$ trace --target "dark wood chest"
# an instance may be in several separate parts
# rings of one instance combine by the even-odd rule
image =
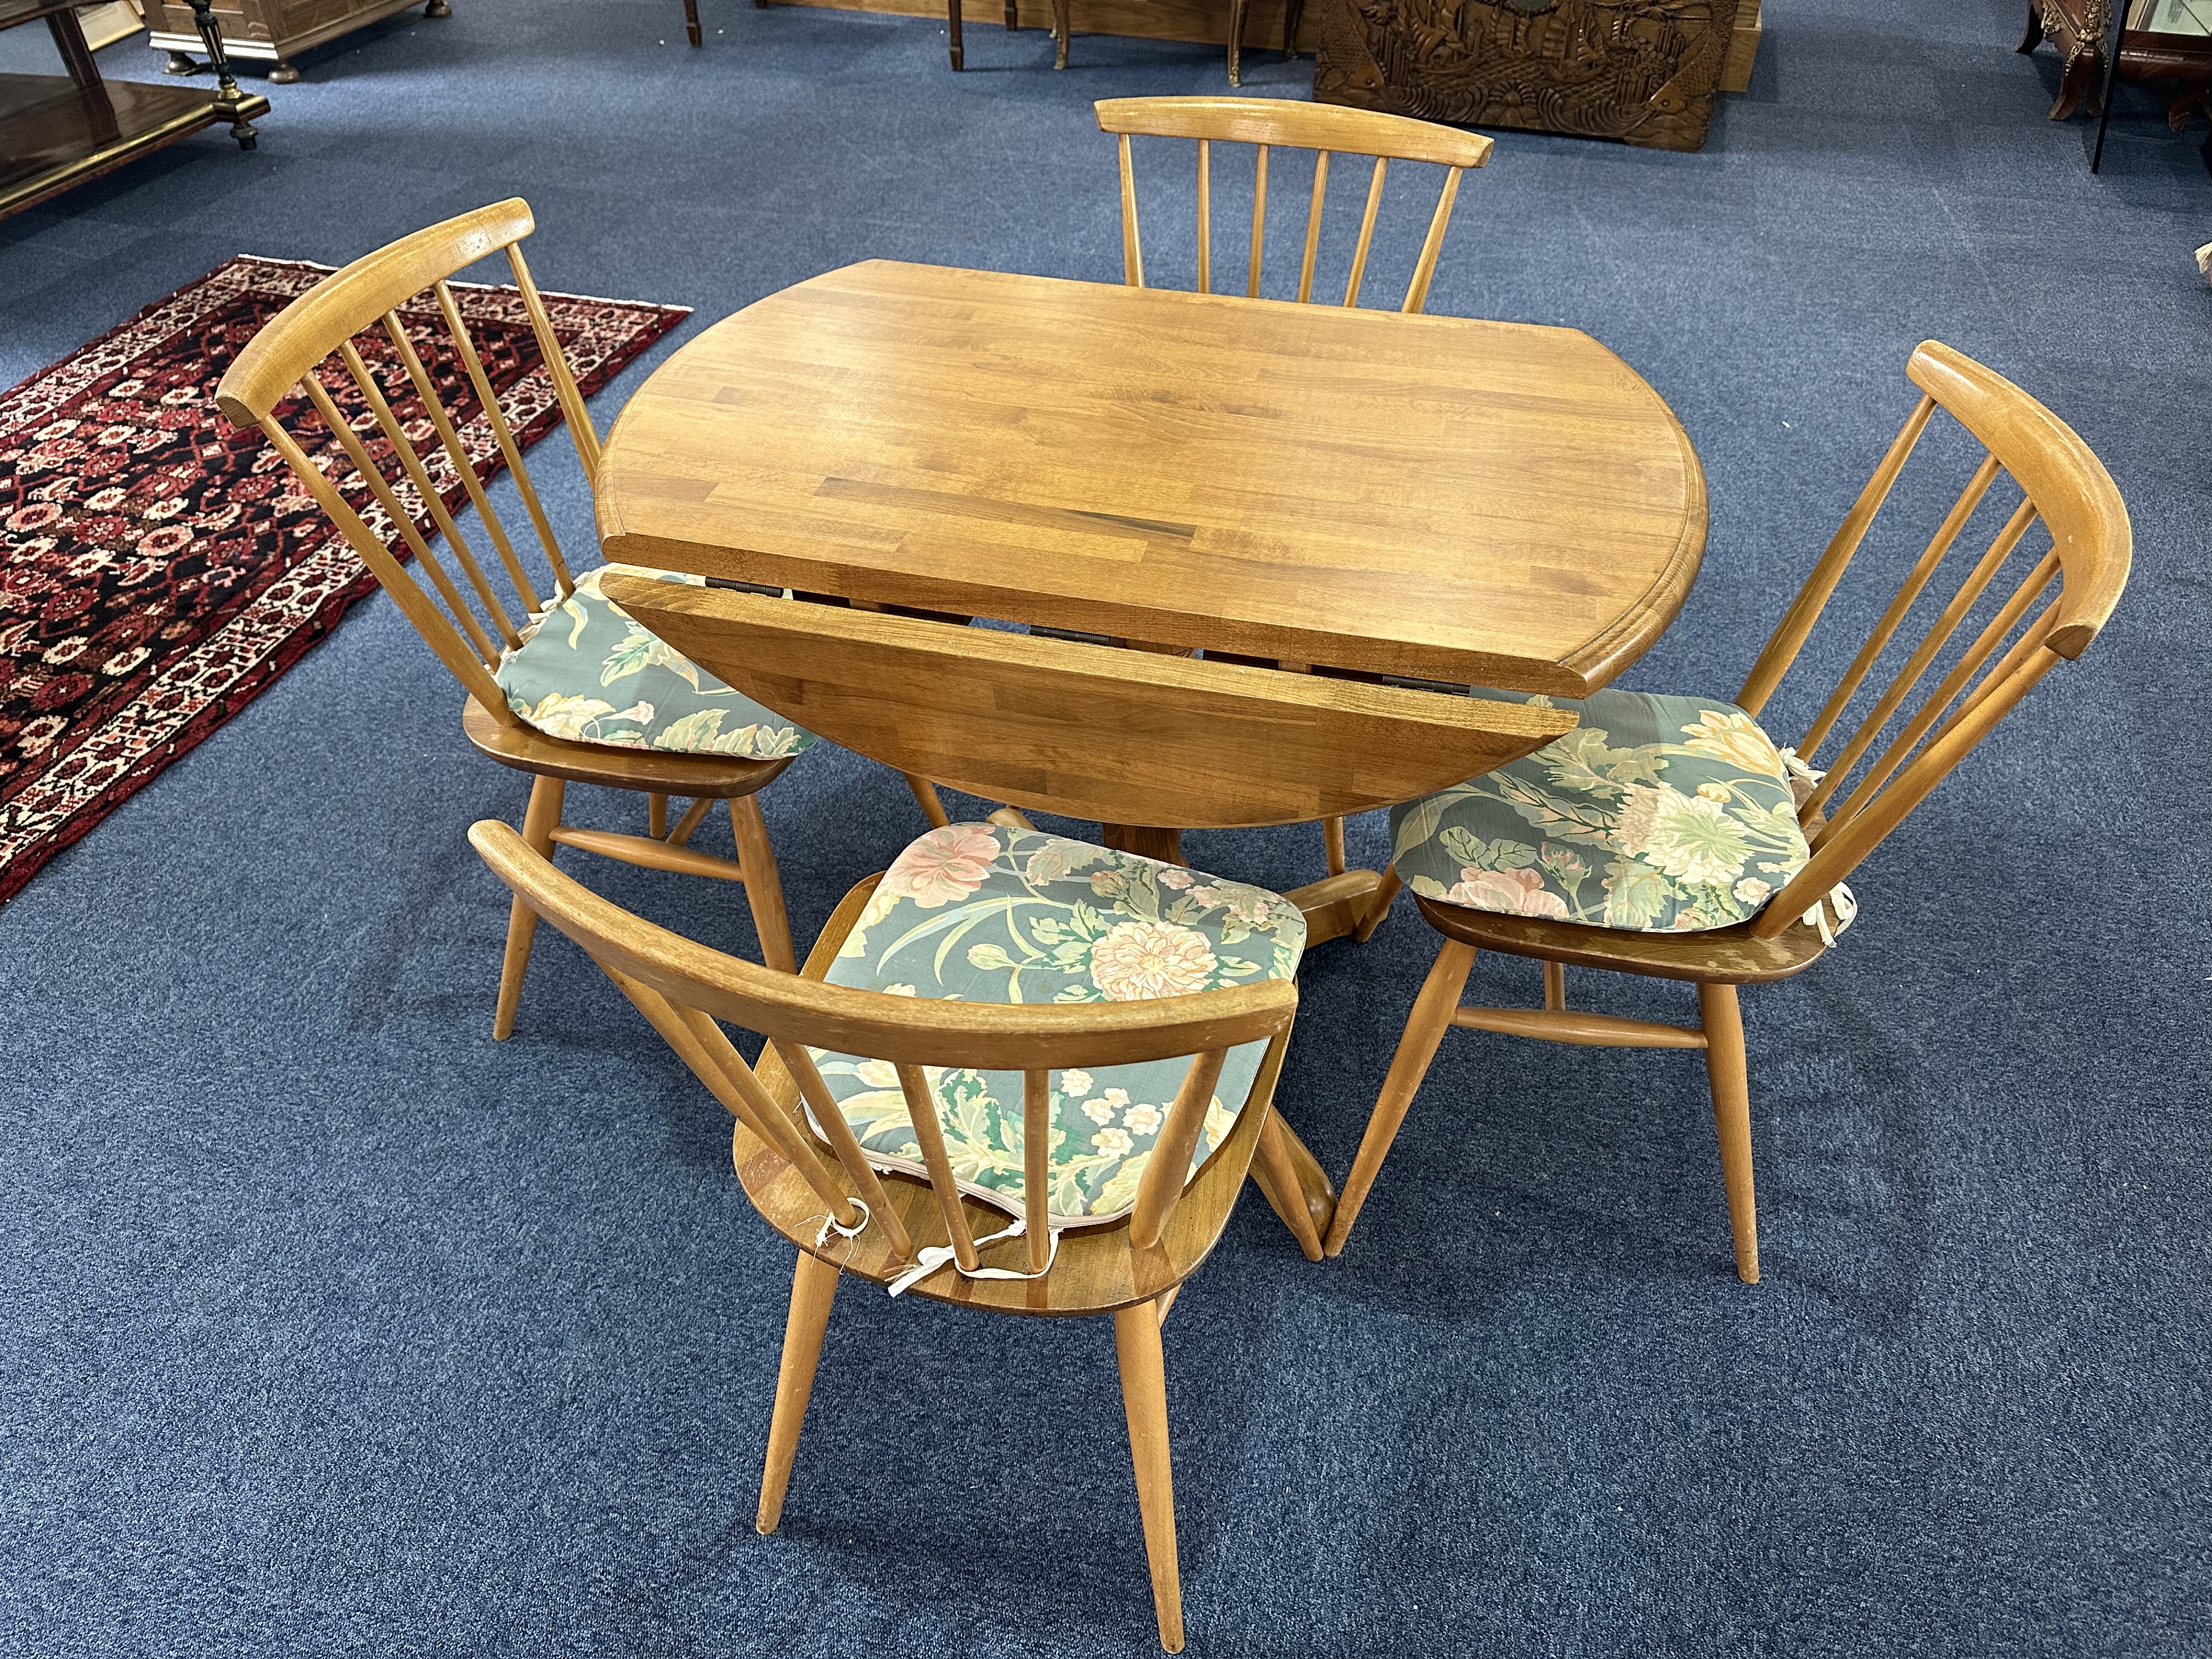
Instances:
[[[1321,19],[1314,96],[1321,100],[1455,124],[1511,127],[1621,139],[1639,145],[1687,151],[1702,147],[1737,21],[1738,0],[1316,0]]]

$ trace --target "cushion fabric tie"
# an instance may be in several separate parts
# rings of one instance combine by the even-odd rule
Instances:
[[[977,1279],[1026,1280],[1042,1278],[1050,1270],[1056,1255],[1060,1230],[1048,1228],[1048,1250],[1046,1267],[1033,1272],[1019,1272],[1008,1269],[979,1267],[973,1270],[959,1266],[954,1249],[950,1245],[925,1247],[917,1253],[915,1264],[888,1284],[888,1294],[894,1297],[950,1263],[963,1277]],[[1024,1236],[1026,1220],[1018,1218],[1006,1229],[973,1242],[976,1248]]]
[[[1855,896],[1848,885],[1839,883],[1820,901],[1817,902],[1801,919],[1804,923],[1816,927],[1826,945],[1832,946],[1836,943],[1836,937],[1846,930],[1856,918],[1858,908]],[[1836,915],[1832,929],[1827,918],[1827,911],[1832,906]]]

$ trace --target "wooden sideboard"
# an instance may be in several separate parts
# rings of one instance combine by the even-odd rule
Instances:
[[[1737,45],[1739,0],[1312,0],[1321,24],[1314,95],[1319,100],[1449,123],[1610,137],[1647,147],[1695,151],[1704,143],[1714,100]],[[1752,11],[1752,48],[1756,49],[1756,11]]]
[[[104,82],[74,12],[76,0],[0,0],[0,30],[44,20],[60,55],[63,76],[0,74],[0,218],[21,210],[210,125],[226,123],[242,149],[254,149],[257,134],[251,118],[267,113],[267,99],[242,93],[231,76],[211,21],[202,37],[219,76],[216,89]],[[198,10],[206,12],[210,0],[198,0]]]
[[[418,0],[214,0],[213,9],[227,52],[234,58],[273,62],[269,80],[283,85],[300,79],[292,56],[408,9]],[[192,21],[192,7],[183,0],[157,0],[147,6],[150,46],[169,52],[168,73],[189,75],[199,68],[189,54],[201,43]],[[423,15],[433,19],[450,15],[449,0],[428,0]]]

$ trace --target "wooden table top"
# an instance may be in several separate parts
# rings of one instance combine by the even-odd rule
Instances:
[[[1176,646],[1571,696],[1600,688],[1644,653],[1677,613],[1698,568],[1707,525],[1704,476],[1688,439],[1662,399],[1619,358],[1580,331],[1190,294],[872,260],[807,280],[725,319],[675,352],[635,393],[614,427],[597,482],[599,527],[609,560]]]

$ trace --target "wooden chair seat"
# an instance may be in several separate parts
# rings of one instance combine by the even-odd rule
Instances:
[[[601,592],[601,579],[611,574],[682,586],[705,586],[703,578],[623,565],[605,565],[578,575],[572,587],[520,629],[520,643],[502,653],[493,678],[521,720],[552,736],[634,750],[714,754],[762,760],[800,754],[817,741],[813,735],[704,671],[644,628]]]
[[[503,722],[473,696],[465,700],[462,717],[464,734],[484,757],[515,769],[564,781],[690,799],[732,799],[750,795],[774,779],[792,763],[788,757],[769,760],[617,747],[551,737],[530,726]]]
[[[1480,696],[1536,702],[1579,715],[1579,726],[1532,753],[1447,790],[1392,808],[1393,870],[1417,896],[1453,906],[1635,932],[1711,931],[1748,921],[1810,856],[1785,755],[1747,714],[1727,701],[1606,689],[1586,699],[1547,699],[1484,691]]]
[[[1133,1250],[1124,1219],[1062,1232],[1051,1272],[1042,1279],[975,1279],[946,1269],[917,1283],[906,1295],[958,1305],[1017,1314],[1074,1316],[1140,1306],[1170,1294],[1203,1262],[1221,1236],[1272,1116],[1265,1109],[1241,1111],[1231,1134],[1187,1185],[1154,1246]],[[820,1193],[781,1153],[738,1120],[732,1124],[732,1158],[738,1176],[759,1212],[792,1243],[826,1263],[881,1284],[911,1267],[910,1257],[892,1249],[882,1227],[865,1228],[857,1237],[819,1240],[825,1206]],[[927,1181],[892,1171],[881,1174],[880,1185],[916,1249],[947,1243],[947,1228],[938,1198]],[[818,980],[874,884],[872,878],[858,887],[826,927],[803,973]],[[768,1095],[787,1112],[803,1110],[798,1085],[771,1048],[755,1069]],[[986,1237],[1008,1223],[1004,1211],[963,1194],[960,1205],[969,1237]],[[982,1265],[1022,1271],[1029,1267],[1024,1237],[983,1248]],[[1282,1057],[1279,1046],[1271,1046],[1253,1097],[1270,1098]],[[835,1173],[849,1196],[861,1196],[848,1176]]]
[[[1415,896],[1415,903],[1424,920],[1445,937],[1476,947],[1575,966],[1601,968],[1662,978],[1740,984],[1768,982],[1789,977],[1808,967],[1830,947],[1815,927],[1800,921],[1781,934],[1759,938],[1747,922],[1723,929],[1690,933],[1642,932],[1488,913]]]
[[[964,823],[928,831],[901,854],[830,960],[824,976],[830,984],[977,1005],[1097,1003],[1188,994],[1241,983],[1295,978],[1307,922],[1294,902],[1272,892],[1093,843],[991,823]],[[1055,1228],[1105,1223],[1127,1214],[1188,1066],[1177,1058],[1050,1073],[1045,1109],[1051,1130],[1043,1170],[1046,1222]],[[924,1074],[959,1190],[1018,1217],[1028,1176],[1020,1072],[933,1066]],[[814,1062],[868,1161],[879,1170],[925,1178],[928,1173],[894,1066],[861,1052],[815,1051]],[[1256,1040],[1226,1051],[1209,1090],[1196,1139],[1186,1155],[1193,1175],[1229,1139],[1269,1045]]]

